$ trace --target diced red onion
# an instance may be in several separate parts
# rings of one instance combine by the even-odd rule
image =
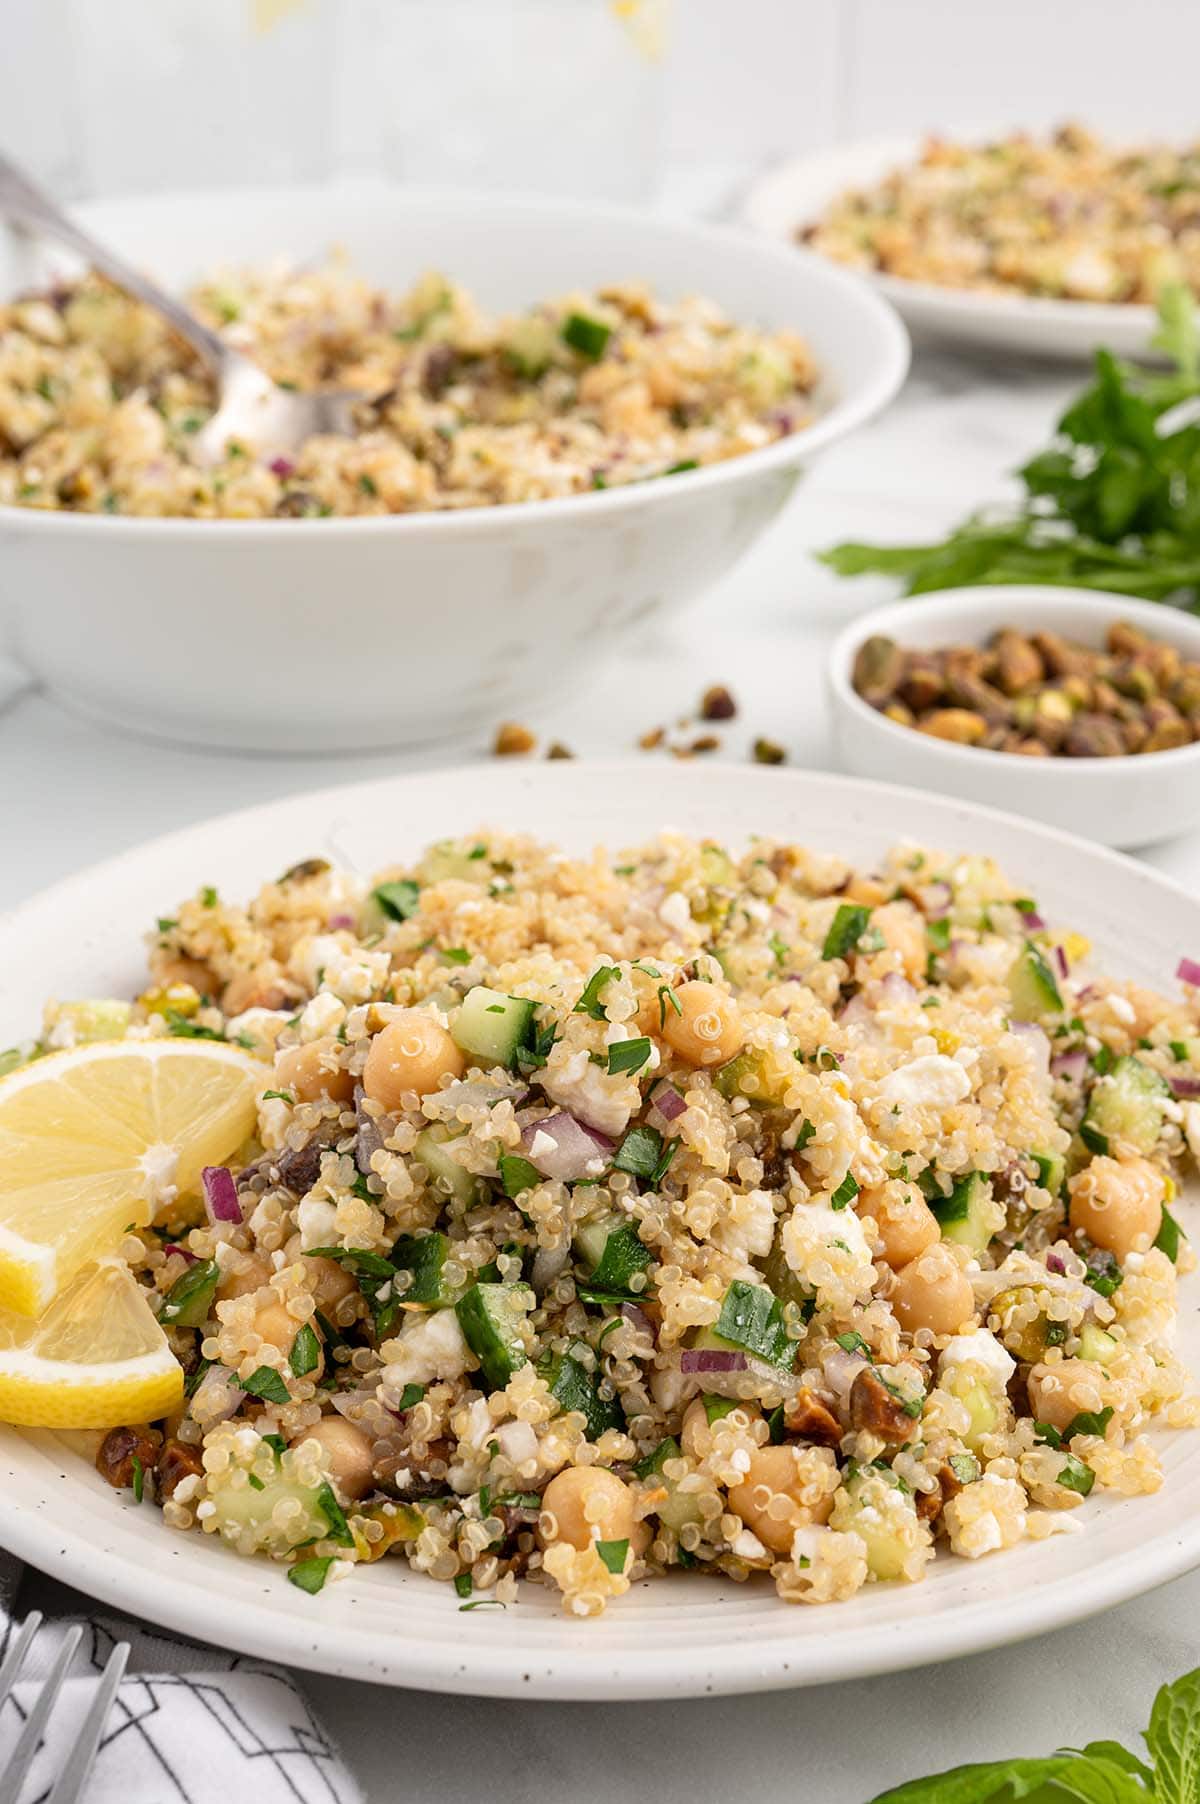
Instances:
[[[925,886],[920,895],[928,919],[939,919],[944,917],[952,905],[953,893],[949,884],[939,880]]]
[[[278,456],[270,461],[268,468],[281,479],[285,479],[294,474],[296,466],[292,459],[282,456]]]
[[[1046,926],[1044,919],[1035,911],[1021,912],[1021,920],[1026,929],[1032,932],[1044,931]]]
[[[736,1350],[704,1349],[683,1349],[680,1358],[680,1370],[686,1374],[702,1374],[725,1373],[747,1370],[749,1363],[747,1355]]]
[[[1189,986],[1200,987],[1200,963],[1184,956],[1179,962],[1176,972],[1177,978]]]
[[[843,1407],[847,1406],[851,1387],[861,1371],[868,1368],[870,1363],[861,1353],[851,1352],[836,1346],[822,1357],[822,1369],[825,1381],[831,1392],[836,1403]]]
[[[536,1296],[542,1297],[570,1263],[571,1254],[569,1244],[553,1249],[539,1248],[534,1257],[530,1275],[530,1282]]]
[[[1046,1266],[1047,1270],[1058,1275],[1066,1275],[1066,1267],[1062,1256],[1054,1251],[1049,1251],[1046,1256]]]
[[[386,1117],[379,1119],[365,1108],[365,1093],[361,1085],[356,1085],[354,1095],[356,1119],[355,1162],[360,1174],[370,1176],[373,1170],[372,1161],[375,1153],[383,1148],[384,1141],[390,1125]]]
[[[328,924],[329,930],[353,929],[357,923],[354,914],[343,912],[339,912],[329,916]]]
[[[859,992],[846,1003],[837,1016],[839,1024],[845,1026],[868,1023],[872,1018],[872,1013],[863,994]]]
[[[234,1177],[226,1168],[210,1166],[202,1169],[201,1176],[206,1211],[211,1223],[241,1224],[243,1217]]]
[[[1074,1083],[1081,1082],[1085,1079],[1089,1066],[1087,1054],[1080,1048],[1057,1056],[1051,1061],[1050,1070],[1053,1076]]]
[[[915,988],[900,971],[890,971],[883,978],[881,984],[882,991],[890,1002],[910,1001],[915,999],[916,993]]]
[[[566,1112],[559,1112],[524,1128],[521,1141],[521,1150],[543,1177],[569,1182],[597,1175],[596,1166],[607,1163],[614,1149],[614,1142],[606,1136],[588,1127]]]
[[[164,1250],[168,1256],[175,1254],[182,1258],[187,1265],[198,1262],[198,1256],[180,1243],[175,1243]]]
[[[1176,1097],[1184,1099],[1200,1097],[1200,1078],[1172,1074],[1168,1074],[1168,1082],[1173,1093]]]
[[[664,1118],[669,1121],[677,1119],[687,1108],[687,1103],[678,1090],[669,1081],[663,1080],[651,1094],[650,1100]]]
[[[626,1321],[640,1333],[647,1335],[653,1344],[656,1340],[655,1329],[648,1315],[638,1304],[627,1302],[620,1305],[620,1313]]]
[[[1054,962],[1059,976],[1065,980],[1070,976],[1070,967],[1065,951],[1061,945],[1055,944],[1052,949]]]
[[[214,1365],[204,1374],[192,1398],[190,1408],[191,1413],[206,1429],[232,1417],[242,1405],[247,1394],[236,1381],[231,1373],[223,1367]]]

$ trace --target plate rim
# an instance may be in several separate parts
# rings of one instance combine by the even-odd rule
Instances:
[[[1077,1622],[1144,1593],[1200,1565],[1200,1512],[1090,1568],[1086,1585],[1069,1572],[1037,1578],[999,1595],[869,1626],[839,1612],[833,1620],[801,1611],[787,1632],[763,1641],[751,1632],[664,1650],[606,1646],[604,1624],[568,1625],[562,1645],[513,1645],[504,1637],[504,1616],[480,1619],[468,1638],[449,1631],[439,1642],[396,1638],[380,1658],[378,1632],[313,1617],[311,1641],[296,1620],[270,1604],[240,1601],[234,1635],[230,1635],[230,1604],[199,1561],[180,1577],[148,1565],[144,1573],[122,1555],[98,1563],[88,1515],[65,1526],[23,1505],[15,1486],[6,1498],[4,1543],[14,1554],[108,1604],[182,1634],[308,1670],[398,1686],[479,1696],[556,1698],[589,1701],[686,1697],[785,1689],[898,1671],[1003,1646]],[[452,780],[479,784],[481,815],[494,805],[480,780],[488,766],[478,760],[430,771],[410,771],[286,795],[177,828],[61,878],[0,916],[0,952],[49,902],[61,907],[90,886],[127,873],[128,862],[167,858],[196,836],[250,830],[264,818],[291,810],[329,815],[376,806],[382,798]],[[802,818],[796,803],[814,786],[865,804],[889,805],[899,823],[904,804],[930,805],[978,824],[1018,830],[1036,857],[1039,842],[1123,871],[1196,914],[1200,905],[1183,884],[1137,859],[1019,815],[904,786],[798,767],[784,772],[724,766],[769,800],[774,812]],[[645,760],[621,759],[519,767],[530,788],[565,792],[583,767],[596,782],[646,779]],[[664,766],[657,773],[664,826],[669,823],[672,793],[702,780],[690,766]],[[54,1439],[37,1430],[21,1442]],[[9,1442],[0,1430],[0,1454]]]
[[[985,294],[843,264],[914,322],[990,326],[1010,331],[1033,326],[1076,327],[1089,346],[1118,334],[1147,343],[1157,318],[1154,306],[1139,302],[1101,302],[1015,294]],[[815,221],[802,215],[785,227],[777,214],[783,198],[797,181],[823,192],[822,207],[850,185],[884,174],[898,162],[914,160],[930,134],[858,137],[837,145],[798,154],[772,163],[744,191],[737,213],[743,223],[757,232],[800,249],[812,249],[794,240],[795,229]],[[955,139],[987,136],[977,130],[944,134]]]

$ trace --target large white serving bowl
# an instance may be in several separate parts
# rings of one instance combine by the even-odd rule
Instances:
[[[909,352],[905,331],[888,304],[827,262],[729,230],[574,202],[432,194],[378,186],[161,195],[89,205],[80,217],[134,260],[176,288],[218,265],[320,258],[338,244],[368,278],[401,288],[432,267],[464,281],[488,308],[505,309],[623,279],[643,279],[666,297],[705,293],[737,320],[799,330],[809,342],[823,374],[812,427],[767,448],[691,473],[580,497],[444,513],[361,519],[230,521],[145,520],[0,507],[0,591],[17,657],[67,705],[110,723],[203,745],[281,751],[353,750],[425,741],[487,725],[562,695],[650,614],[673,611],[723,574],[778,513],[808,462],[887,405],[905,378]],[[31,285],[28,252],[11,247],[0,293]]]
[[[861,271],[859,276],[892,302],[915,334],[988,350],[1078,360],[1091,358],[1100,346],[1129,357],[1147,357],[1156,317],[1151,305],[1093,302],[1022,295],[973,292],[872,271]],[[748,188],[740,209],[744,222],[765,235],[796,244],[798,231],[817,222],[846,190],[874,186],[894,169],[916,163],[922,151],[924,139],[914,136],[866,140],[813,152],[771,167]],[[945,134],[956,142],[983,142],[990,134],[978,130]]]
[[[1153,1435],[1166,1475],[1161,1491],[1142,1498],[1090,1497],[1070,1518],[1079,1531],[975,1561],[941,1555],[919,1585],[874,1584],[844,1604],[809,1609],[781,1604],[768,1580],[738,1586],[685,1573],[639,1585],[595,1622],[564,1617],[552,1592],[529,1585],[509,1608],[461,1615],[454,1591],[392,1560],[357,1569],[312,1599],[287,1583],[282,1566],[241,1558],[204,1536],[168,1530],[156,1511],[114,1491],[57,1435],[0,1429],[0,1493],[5,1547],[110,1604],[219,1645],[321,1671],[417,1688],[495,1695],[587,1699],[693,1696],[813,1684],[919,1665],[1014,1641],[1102,1611],[1200,1563],[1200,1432]],[[0,921],[0,1045],[37,1024],[44,995],[132,994],[144,980],[141,932],[201,879],[236,898],[305,855],[323,855],[368,872],[443,837],[495,825],[527,830],[579,852],[601,842],[611,854],[668,826],[741,846],[756,832],[781,835],[867,863],[902,838],[949,851],[994,855],[1050,920],[1088,934],[1101,967],[1170,991],[1181,952],[1200,957],[1200,904],[1155,872],[1080,841],[994,812],[897,788],[810,773],[718,766],[659,765],[582,763],[462,769],[335,789],[272,804],[174,834],[61,883]],[[1181,1280],[1178,1352],[1194,1371],[1200,1363],[1200,1275]],[[1189,1198],[1181,1219],[1195,1239]]]
[[[998,628],[1009,625],[1029,634],[1042,629],[1091,647],[1101,647],[1110,626],[1123,619],[1176,648],[1185,660],[1200,662],[1200,619],[1172,607],[1094,591],[1016,584],[947,590],[894,603],[857,616],[838,637],[829,654],[828,681],[835,752],[840,767],[855,775],[901,782],[1030,817],[1111,846],[1133,847],[1177,836],[1200,824],[1200,741],[1171,750],[1133,756],[1096,758],[1036,758],[958,745],[898,724],[871,706],[852,687],[854,656],[867,638],[880,634],[908,647],[925,649],[956,644],[984,645]]]

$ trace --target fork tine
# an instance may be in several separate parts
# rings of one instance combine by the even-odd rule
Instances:
[[[82,1626],[76,1625],[68,1633],[30,1713],[8,1766],[0,1778],[0,1804],[17,1804],[25,1776],[38,1748],[47,1719],[60,1694],[70,1664],[83,1633]]]
[[[114,1647],[96,1689],[96,1694],[70,1756],[45,1804],[77,1804],[94,1763],[101,1736],[124,1673],[131,1645],[122,1641]]]
[[[0,1670],[0,1707],[4,1703],[20,1669],[31,1641],[43,1619],[41,1611],[32,1611],[24,1621]]]

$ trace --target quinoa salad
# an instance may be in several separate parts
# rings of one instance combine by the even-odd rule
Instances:
[[[201,363],[158,316],[97,277],[0,305],[0,504],[138,516],[251,519],[381,515],[550,499],[673,475],[758,449],[803,428],[812,417],[817,371],[805,343],[791,331],[766,332],[733,322],[702,296],[668,303],[633,281],[560,298],[512,316],[489,315],[460,285],[431,272],[404,296],[384,292],[336,261],[310,272],[283,265],[227,273],[201,284],[188,299],[199,317],[288,388],[345,388],[363,393],[355,436],[315,435],[292,457],[258,458],[253,445],[229,440],[223,460],[207,468],[195,457],[195,435],[215,410],[214,386]]]
[[[263,1061],[253,1139],[121,1246],[187,1374],[184,1408],[157,1425],[113,1428],[98,1445],[100,1473],[160,1506],[166,1524],[277,1562],[305,1592],[387,1555],[451,1586],[465,1605],[513,1603],[523,1580],[553,1588],[570,1614],[594,1616],[638,1581],[683,1569],[741,1580],[764,1573],[788,1603],[832,1603],[878,1581],[921,1581],[935,1558],[977,1558],[1082,1527],[1075,1513],[1092,1492],[1136,1498],[1164,1482],[1150,1427],[1195,1426],[1200,1402],[1173,1348],[1177,1280],[1195,1265],[1178,1196],[1200,1150],[1200,966],[1184,958],[1175,999],[1105,975],[1070,926],[1053,922],[989,860],[900,846],[870,871],[784,841],[752,839],[744,853],[668,833],[640,849],[582,857],[487,829],[364,882],[317,859],[295,866],[241,907],[208,888],[185,900],[150,934],[150,982],[133,1003],[52,1003],[36,1053],[96,1036],[222,1038]]]
[[[932,136],[915,164],[895,169],[873,188],[845,192],[820,221],[802,230],[803,241],[837,261],[903,278],[957,289],[1101,302],[1152,303],[1165,283],[1182,282],[1200,294],[1200,145],[1116,148],[1073,123],[1042,139],[1023,132],[974,146]]]

